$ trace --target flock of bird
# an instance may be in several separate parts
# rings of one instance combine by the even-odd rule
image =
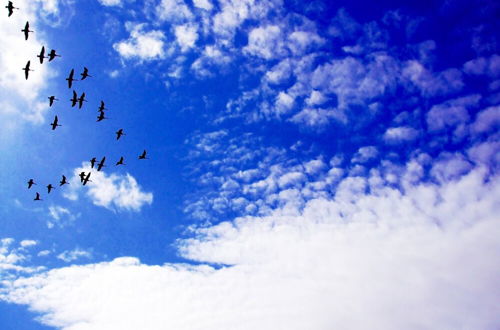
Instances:
[[[46,56],[44,45],[37,56],[41,65],[47,58],[49,63],[57,57],[62,57],[53,48]],[[72,108],[77,105],[80,110],[86,101],[86,95],[84,91],[79,97],[77,92],[73,89],[73,96],[70,100]],[[106,156],[99,161],[94,157],[90,161],[91,168],[100,171],[105,167]],[[109,119],[105,115],[105,103],[101,100],[98,110],[97,122]],[[92,182],[90,178],[92,171],[87,172],[82,172],[79,174],[80,182],[84,187],[88,182]],[[68,87],[71,90],[74,82],[79,80],[74,78],[75,72],[73,68],[66,79]],[[26,22],[24,29],[20,30],[24,33],[25,40],[29,40],[29,33],[35,32],[30,29],[29,22]],[[19,8],[15,7],[12,1],[8,1],[7,10],[8,8],[8,18]],[[25,79],[28,80],[30,72],[35,71],[30,68],[31,62],[29,60],[23,70],[25,74]],[[88,67],[84,67],[82,72],[80,81],[93,77],[89,73]],[[53,131],[58,127],[62,126],[59,122],[59,118],[55,114],[54,120],[50,125]],[[49,107],[53,106],[55,101],[60,101],[55,95],[48,96],[49,102]],[[62,179],[59,183],[59,187],[70,184],[65,175],[62,175]],[[120,140],[121,137],[125,135],[124,130],[120,128],[116,133],[116,140]],[[147,152],[145,149],[138,157],[139,160],[147,159]],[[34,179],[30,179],[27,183],[30,190],[36,184]],[[46,186],[48,195],[55,188],[51,183]],[[115,166],[125,165],[123,156],[121,156]],[[42,201],[40,193],[36,191],[35,201]]]

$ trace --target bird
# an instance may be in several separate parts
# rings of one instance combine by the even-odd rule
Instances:
[[[102,168],[106,166],[104,165],[106,157],[103,157],[101,161],[100,162],[97,167],[97,171],[101,171]]]
[[[36,184],[33,179],[30,179],[28,182],[28,189],[30,189],[33,185],[37,185]]]
[[[54,101],[58,101],[58,99],[54,96],[50,96],[48,97],[49,101],[49,106],[51,107],[53,105]]]
[[[96,162],[97,161],[95,157],[93,157],[90,161],[91,165],[91,169],[92,167],[93,169]]]
[[[146,158],[146,154],[147,152],[145,149],[142,154],[137,158],[139,159],[149,159],[147,158]]]
[[[34,200],[37,201],[42,201],[41,197],[40,199],[40,195],[37,191],[36,194],[36,196]]]
[[[123,129],[119,129],[116,133],[117,137],[116,138],[118,141],[122,135],[126,135],[127,134],[123,133]]]
[[[78,103],[79,99],[77,94],[75,90],[73,90],[73,96],[70,100],[72,103],[72,107],[73,107]]]
[[[82,180],[84,187],[89,181],[91,182],[93,181],[89,180],[91,173],[90,171],[83,180],[83,182]]]
[[[106,117],[105,118],[104,110],[103,112],[102,110],[97,118],[97,122],[99,122],[106,119],[110,119]]]
[[[125,164],[124,163],[124,157],[122,156],[121,155],[120,159],[116,164],[116,166],[121,165],[127,165]]]
[[[69,183],[66,178],[65,175],[62,175],[62,180],[60,182],[60,186],[62,186],[66,184],[70,184]]]
[[[68,81],[68,88],[71,88],[72,86],[73,81],[78,81],[72,77],[74,77],[74,70],[73,68],[70,72],[69,76],[65,79]]]
[[[56,114],[54,121],[52,122],[54,123],[49,124],[52,126],[52,130],[54,130],[57,128],[55,127],[61,126],[63,126],[58,124],[58,118]]]
[[[56,58],[54,57],[61,57],[61,55],[56,54],[56,50],[52,49],[48,55],[49,55],[49,62],[50,62]]]
[[[8,1],[8,5],[4,8],[7,8],[8,10],[8,17],[10,17],[13,13],[14,9],[20,9],[13,6],[13,2],[12,1]]]
[[[30,71],[34,71],[35,70],[31,70],[30,67],[30,61],[28,61],[26,65],[23,69],[25,72],[25,79],[27,80],[29,76],[29,73]]]
[[[98,111],[103,112],[105,112],[103,111],[108,109],[106,107],[105,109],[105,105],[104,101],[101,100],[101,103],[98,109]]]
[[[49,184],[48,186],[47,184],[48,193],[49,195],[52,190],[53,189],[55,188],[51,185],[53,184]]]
[[[79,74],[82,76],[81,80],[85,80],[88,77],[92,77],[92,76],[88,74],[88,70],[85,66],[84,69],[83,73]]]
[[[29,22],[27,21],[25,25],[25,28],[20,31],[23,32],[24,32],[25,40],[28,40],[29,34],[31,32],[35,32],[31,30],[29,30]]]
[[[43,64],[43,60],[48,57],[45,57],[45,48],[43,45],[39,55],[36,56],[39,58],[40,62],[40,64]]]
[[[81,172],[79,175],[81,182],[83,182],[85,178],[86,173],[85,172]]]
[[[79,99],[78,97],[79,109],[81,109],[83,105],[83,102],[87,102],[87,100],[85,100],[85,92],[83,92],[80,97]]]

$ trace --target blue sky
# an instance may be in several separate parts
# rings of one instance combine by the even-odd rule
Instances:
[[[0,50],[0,209],[0,327],[8,329],[364,329],[370,327],[384,329],[494,329],[500,325],[499,300],[499,182],[500,70],[498,4],[493,1],[439,1],[402,4],[398,1],[368,2],[364,1],[154,0],[143,1],[125,0],[18,0],[13,16],[0,15]],[[86,66],[93,77],[73,83],[78,94],[85,92],[88,100],[81,110],[70,107],[71,91],[64,80],[73,67],[78,76]],[[107,165],[102,172],[92,171],[92,182],[83,188],[76,174],[89,170],[89,159],[107,157]],[[36,57],[42,45],[63,55],[52,62],[39,65]],[[100,100],[106,102],[108,120],[96,123]],[[34,32],[26,42],[20,30],[28,19]],[[21,69],[29,59],[34,70],[26,82]],[[49,125],[57,114],[62,125],[52,132]],[[68,187],[57,186],[62,174],[71,179]],[[47,96],[56,95],[60,100],[49,109]],[[127,133],[117,142],[114,136],[119,127]],[[49,196],[44,187],[51,183],[58,187]],[[29,190],[26,183],[31,177],[38,184]],[[136,159],[147,148],[149,160]],[[124,155],[126,167],[113,166]],[[32,201],[38,191],[44,201]]]

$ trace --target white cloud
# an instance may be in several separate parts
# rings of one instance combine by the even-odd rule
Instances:
[[[419,131],[411,127],[391,127],[386,130],[383,137],[386,142],[392,144],[398,144],[406,142],[415,140],[419,135]]]
[[[358,152],[354,155],[351,161],[354,163],[364,163],[368,161],[377,157],[379,153],[377,148],[373,146],[365,146],[367,147],[363,147],[359,148]]]
[[[207,11],[211,11],[213,9],[213,5],[210,0],[193,0],[193,3],[195,7],[207,10]]]
[[[123,2],[122,0],[98,0],[102,5],[107,6],[122,6]]]
[[[145,205],[153,203],[153,193],[143,192],[141,188],[134,177],[129,174],[121,175],[113,173],[109,175],[102,171],[98,172],[91,169],[89,162],[83,162],[82,167],[74,169],[74,175],[71,181],[70,189],[63,195],[70,200],[76,200],[82,189],[86,189],[86,196],[91,199],[94,205],[101,206],[111,209],[138,211]],[[87,172],[92,172],[89,183],[84,187],[80,182],[78,174],[82,172]]]
[[[314,199],[295,215],[281,215],[278,209],[275,214],[261,218],[247,217],[205,228],[195,228],[195,238],[178,242],[182,255],[193,260],[233,265],[216,269],[207,265],[191,266],[183,264],[146,265],[134,258],[118,258],[111,262],[55,269],[39,275],[6,282],[1,296],[6,301],[28,305],[30,309],[43,315],[40,319],[43,323],[66,330],[85,329],[264,329],[389,329],[430,328],[447,329],[488,329],[500,324],[500,317],[496,310],[500,297],[497,281],[500,263],[498,231],[500,206],[496,197],[500,194],[499,177],[484,180],[484,171],[479,169],[448,183],[413,185],[402,191],[384,186],[373,186],[368,194],[365,189],[373,180],[361,178],[350,178],[333,199]]]
[[[489,132],[493,131],[494,132],[500,130],[500,106],[493,106],[495,107],[490,107],[482,111],[477,115],[476,119],[472,125],[471,123],[471,130],[476,134]]]
[[[34,246],[38,244],[38,242],[34,240],[24,240],[20,242],[20,246],[24,248],[29,247],[30,247]]]
[[[248,40],[248,45],[242,49],[245,53],[263,58],[267,60],[273,59],[285,56],[287,53],[285,46],[284,37],[281,28],[276,25],[270,25],[268,26],[255,28],[249,33]]]
[[[446,102],[433,106],[426,115],[427,124],[430,131],[438,131],[447,128],[454,128],[469,121],[469,116],[468,109],[477,106],[481,98],[480,94],[468,96],[446,101]]]
[[[91,259],[92,259],[92,253],[89,251],[83,250],[79,248],[69,251],[65,251],[58,255],[57,258],[64,261],[68,263],[82,258]]]
[[[194,47],[196,42],[198,38],[198,35],[196,26],[185,25],[175,26],[175,35],[178,43],[181,48],[181,51],[184,52]]]
[[[288,46],[292,53],[299,56],[304,54],[310,51],[315,46],[321,45],[325,43],[325,40],[316,34],[316,33],[304,31],[296,31],[291,33],[288,37]]]
[[[156,13],[159,19],[163,21],[182,22],[191,21],[194,17],[192,13],[189,8],[183,0],[162,0],[160,4],[156,8]]]
[[[49,214],[52,219],[47,222],[48,228],[52,228],[56,225],[63,227],[70,223],[74,222],[81,214],[74,214],[68,209],[60,206],[54,205],[56,206],[49,206],[48,211],[49,209]],[[70,191],[69,199],[74,199],[77,197],[72,193]]]
[[[430,97],[438,95],[446,95],[451,93],[460,91],[464,86],[462,78],[462,73],[456,69],[448,69],[438,73],[434,73],[425,68],[421,63],[415,60],[411,60],[406,63],[402,71],[402,76],[407,79],[418,88],[423,96]]]
[[[144,30],[144,24],[140,24],[126,23],[127,28],[130,32],[130,37],[126,40],[114,44],[113,47],[123,58],[127,59],[152,60],[164,58],[165,54],[164,47],[164,41],[165,37],[163,32],[158,30],[154,30],[146,32]]]

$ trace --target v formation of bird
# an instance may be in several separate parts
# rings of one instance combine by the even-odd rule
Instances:
[[[41,66],[47,58],[49,63],[57,57],[62,57],[53,49],[46,54],[45,46],[43,46],[37,57]],[[85,91],[79,95],[73,88],[71,101],[72,108],[78,105],[78,109],[82,109],[85,101],[87,103]],[[91,169],[95,169],[100,172],[105,166],[106,157],[104,157],[98,162],[95,157],[90,160]],[[105,114],[105,110],[109,110],[105,106],[105,102],[101,100],[98,109],[97,123],[109,118]],[[80,183],[84,186],[91,182],[90,178],[93,171],[79,173]],[[66,79],[68,87],[71,90],[74,82],[79,80],[74,78],[76,70],[72,69]],[[30,22],[26,22],[25,27],[21,31],[24,35],[25,40],[29,40],[29,34],[36,32],[30,29]],[[8,11],[8,17],[12,16],[15,10],[19,10],[19,8],[15,7],[12,1],[9,1],[6,7]],[[35,71],[31,69],[31,60],[29,60],[23,70],[27,81],[29,77],[29,73]],[[84,67],[82,71],[80,81],[84,81],[88,78],[92,78],[87,67]],[[55,128],[62,126],[59,122],[59,118],[56,114],[53,121],[50,125],[53,131],[57,129]],[[60,100],[56,96],[52,95],[48,97],[49,103],[49,107],[53,106],[55,102]],[[63,175],[58,187],[62,187],[69,184],[67,177]],[[122,136],[126,135],[121,127],[116,133],[116,140],[120,140]],[[116,162],[115,166],[122,166],[126,165],[123,156]],[[137,158],[140,160],[148,159],[146,149]],[[29,189],[38,184],[32,178],[27,183]],[[56,188],[51,184],[46,185],[48,195]],[[39,192],[36,192],[34,201],[43,201]]]

